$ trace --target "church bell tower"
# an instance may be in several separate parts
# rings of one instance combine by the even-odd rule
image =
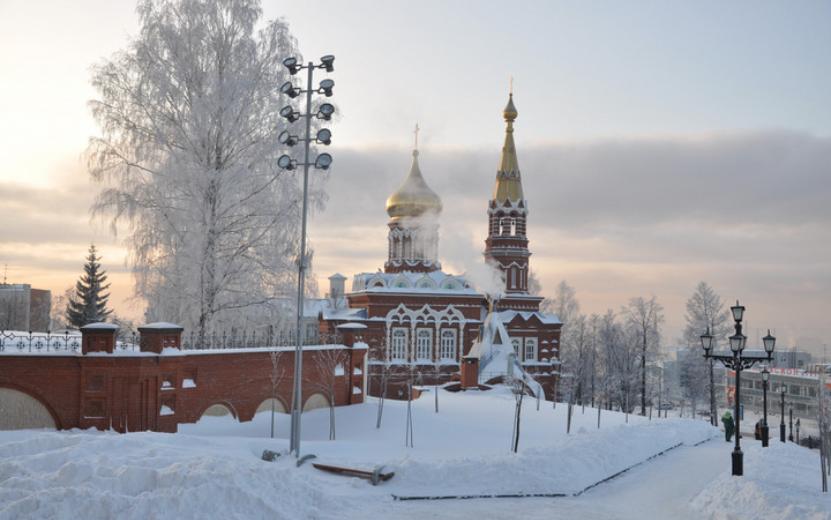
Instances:
[[[506,123],[506,133],[492,198],[488,204],[488,214],[489,224],[484,255],[487,261],[503,272],[505,283],[505,292],[508,297],[515,295],[519,296],[528,294],[529,261],[530,254],[526,233],[527,203],[524,197],[513,134],[514,130],[513,126],[518,114],[514,104],[511,91],[508,102],[502,114]]]

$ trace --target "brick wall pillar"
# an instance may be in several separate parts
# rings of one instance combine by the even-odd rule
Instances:
[[[143,352],[153,352],[159,354],[166,348],[170,348],[181,349],[181,336],[183,329],[181,326],[170,323],[152,323],[137,328],[140,335],[140,350]]]
[[[367,328],[365,325],[357,323],[346,323],[338,326],[337,331],[341,335],[343,344],[347,347],[348,353],[348,359],[347,374],[349,385],[348,404],[355,404],[363,402],[365,389],[364,380],[366,376],[364,372],[364,358],[367,352],[366,346],[363,342],[363,334]]]
[[[116,343],[117,334],[119,327],[114,324],[97,322],[85,325],[80,328],[82,336],[82,354],[86,354],[92,352],[103,352],[112,354]]]

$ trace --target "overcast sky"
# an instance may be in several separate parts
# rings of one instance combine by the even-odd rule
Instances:
[[[421,166],[427,181],[444,200],[440,249],[446,269],[460,271],[479,258],[486,230],[485,204],[491,189],[505,128],[500,113],[513,75],[517,108],[516,141],[529,206],[532,267],[549,291],[563,278],[576,287],[584,311],[616,310],[632,296],[655,294],[666,308],[666,342],[674,343],[683,324],[683,304],[699,280],[708,281],[728,301],[740,298],[746,306],[751,339],[771,326],[786,346],[831,346],[831,180],[831,2],[518,2],[305,1],[264,3],[266,17],[286,17],[306,57],[336,54],[336,99],[342,116],[333,127],[335,164],[330,175],[328,208],[312,220],[310,231],[316,252],[315,272],[322,280],[336,270],[346,275],[382,267],[386,252],[384,200],[408,171],[413,124],[421,125]],[[127,302],[132,286],[122,246],[102,225],[90,222],[87,209],[96,187],[88,181],[82,158],[88,137],[97,131],[85,103],[96,94],[89,85],[90,65],[126,45],[138,26],[131,2],[86,1],[41,3],[0,0],[0,216],[0,264],[8,264],[8,278],[61,292],[75,281],[89,241],[99,244],[114,282],[114,304],[121,313],[136,316],[141,305]]]

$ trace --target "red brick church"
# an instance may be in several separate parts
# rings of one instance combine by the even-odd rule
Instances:
[[[528,290],[530,252],[527,231],[528,203],[524,196],[514,137],[514,123],[518,114],[511,95],[503,113],[506,124],[505,138],[491,200],[487,201],[487,235],[483,260],[497,269],[505,285],[500,294],[489,296],[477,291],[464,276],[443,272],[439,257],[439,216],[442,210],[442,200],[428,185],[419,167],[417,143],[409,173],[399,188],[387,199],[386,210],[389,216],[388,254],[383,271],[358,273],[352,279],[351,291],[345,291],[346,278],[339,274],[330,277],[330,294],[317,311],[321,331],[327,333],[348,327],[358,330],[369,347],[368,374],[369,394],[378,396],[385,385],[388,397],[404,397],[410,385],[434,385],[462,379],[462,367],[466,362],[475,367],[475,385],[502,380],[507,376],[523,377],[532,391],[543,391],[549,397],[554,395],[559,369],[559,342],[561,323],[557,317],[540,311],[542,297],[530,294]]]

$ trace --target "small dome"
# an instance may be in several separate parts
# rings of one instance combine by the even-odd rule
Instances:
[[[419,151],[413,150],[413,161],[410,172],[402,184],[386,201],[386,210],[390,218],[417,217],[429,212],[439,213],[442,209],[441,199],[426,183],[420,171],[417,158]]]
[[[514,122],[518,115],[518,113],[513,101],[511,92],[509,95],[509,100],[506,106],[503,111],[503,116],[506,122]]]

